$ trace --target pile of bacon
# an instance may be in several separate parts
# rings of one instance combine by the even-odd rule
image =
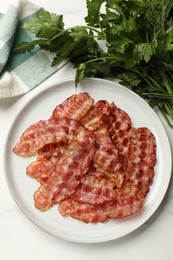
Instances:
[[[14,153],[21,156],[32,156],[37,154],[37,159],[27,167],[26,173],[39,181],[41,185],[34,195],[35,207],[42,211],[45,211],[55,204],[58,204],[58,209],[62,216],[70,216],[86,222],[103,222],[109,219],[123,218],[131,215],[137,212],[142,208],[143,202],[150,188],[154,174],[154,168],[156,161],[156,148],[155,137],[147,127],[136,128],[132,128],[130,116],[112,103],[111,104],[104,100],[100,100],[95,103],[88,93],[80,93],[71,96],[61,104],[56,107],[48,120],[42,120],[34,124],[27,128],[13,149]]]

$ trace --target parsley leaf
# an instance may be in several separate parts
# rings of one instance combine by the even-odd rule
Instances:
[[[64,29],[63,16],[61,15],[57,15],[53,13],[49,13],[49,12],[44,10],[40,10],[38,14],[38,17],[34,18],[30,21],[22,26],[22,28],[29,31],[33,33],[39,38],[49,39],[55,36],[59,32]]]
[[[91,26],[100,27],[100,9],[102,5],[103,2],[106,2],[103,0],[86,0],[86,7],[87,5],[88,14],[85,18],[86,23]]]
[[[34,40],[30,42],[23,42],[19,43],[15,49],[14,53],[16,54],[28,51],[30,51],[35,48],[36,45],[43,45],[47,43],[45,40],[37,39],[39,40]]]

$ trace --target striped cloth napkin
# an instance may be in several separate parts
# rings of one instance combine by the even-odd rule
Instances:
[[[33,52],[15,55],[13,52],[13,46],[22,41],[29,41],[34,39],[34,35],[21,29],[21,25],[36,16],[38,11],[40,7],[26,0],[21,1],[19,0],[8,0],[4,1],[1,1],[0,6],[0,98],[14,97],[19,95],[24,94],[38,85],[51,75],[59,69],[51,66],[51,54],[47,52],[42,50],[38,46]]]

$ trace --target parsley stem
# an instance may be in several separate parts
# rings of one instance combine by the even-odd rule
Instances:
[[[155,88],[154,85],[156,85],[157,85],[158,88],[160,88],[160,87],[155,80],[151,77],[149,75],[145,76],[144,73],[141,73],[140,70],[133,68],[135,69],[131,69],[131,71],[133,71],[137,73],[142,77],[140,78],[143,78],[146,83],[153,89],[155,89]],[[153,85],[152,83],[153,83],[155,84]]]
[[[104,56],[106,57],[101,57],[89,60],[85,62],[86,65],[93,62],[98,61],[99,61],[114,60],[112,62],[120,61],[121,59],[117,56]]]
[[[173,123],[172,125],[169,119],[168,116],[170,112],[169,110],[168,112],[163,109],[163,108],[158,105],[158,107],[160,111],[167,123],[172,129],[173,127]],[[172,112],[173,112],[173,111],[172,110]]]
[[[171,124],[170,119],[169,121],[168,114],[173,120],[173,110],[172,101],[171,103],[169,102],[164,102],[163,107],[161,107],[161,110],[164,117],[169,125],[170,126],[173,128],[173,124]]]
[[[72,29],[76,29],[77,26],[72,26],[74,27],[70,27],[66,29],[64,29],[59,33],[50,39],[49,42],[53,41],[54,40],[59,37],[65,33],[74,30]],[[100,32],[100,31],[92,27],[88,26],[84,26],[86,25],[82,26],[79,26],[79,27],[92,30],[93,31],[99,34]]]
[[[167,93],[162,93],[156,92],[152,91],[154,92],[142,92],[141,95],[142,96],[146,97],[147,96],[152,98],[153,97],[157,98],[156,97],[163,99],[173,99],[173,94],[171,95]]]
[[[173,94],[173,91],[168,81],[168,79],[165,73],[165,72],[160,70],[160,74],[163,80],[163,83],[165,87],[169,94]]]

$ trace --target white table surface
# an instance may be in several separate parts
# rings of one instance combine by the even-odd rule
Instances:
[[[0,138],[1,142],[0,165],[0,259],[7,260],[29,260],[33,259],[41,260],[54,259],[69,260],[108,259],[115,259],[122,260],[126,259],[135,260],[173,260],[173,249],[172,245],[173,235],[173,184],[171,179],[169,188],[163,201],[158,209],[146,223],[136,230],[129,234],[119,239],[104,243],[96,244],[82,244],[70,242],[54,237],[42,230],[31,222],[21,211],[17,206],[10,193],[6,182],[2,164],[2,144],[4,148],[4,133],[6,133],[13,119],[15,111],[18,109],[20,103],[30,94],[27,94],[23,97],[0,100]],[[31,0],[50,11],[64,15],[64,20],[67,26],[75,25],[84,23],[83,19],[86,14],[85,0],[61,1],[63,0]],[[67,78],[74,77],[75,72],[70,64],[52,76],[37,88],[41,88],[44,86]],[[168,135],[171,145],[173,149],[173,130],[169,127],[158,113]]]

